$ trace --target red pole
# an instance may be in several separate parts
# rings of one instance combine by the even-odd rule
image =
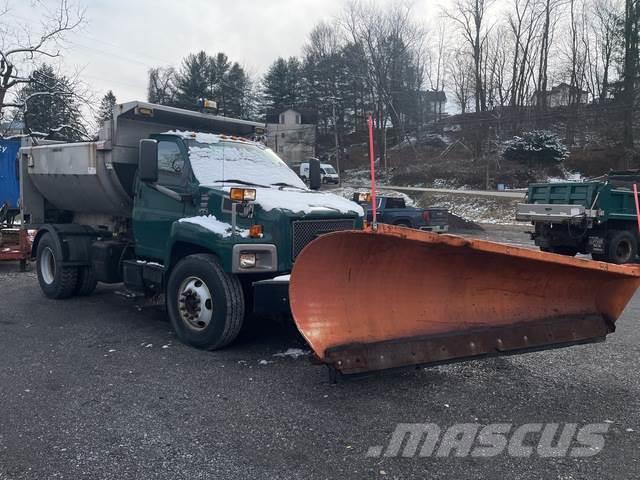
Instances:
[[[370,160],[371,182],[371,190],[372,212],[372,227],[375,231],[377,228],[377,209],[376,196],[375,173],[375,160],[374,153],[373,130],[373,122],[372,117],[373,116],[369,115],[367,120],[369,133],[369,152]],[[637,202],[637,196],[636,199]]]
[[[640,207],[639,203],[638,194],[637,184],[634,184],[633,187],[634,196],[636,212],[638,224],[638,229],[640,233]]]

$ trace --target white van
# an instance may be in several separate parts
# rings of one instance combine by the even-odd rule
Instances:
[[[329,164],[321,164],[320,166],[321,180],[323,184],[328,184],[330,183],[335,184],[339,184],[339,176],[333,166]],[[300,168],[299,175],[303,181],[308,182],[309,180],[309,162],[305,162],[300,164]]]

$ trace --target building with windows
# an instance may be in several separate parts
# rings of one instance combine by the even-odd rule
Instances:
[[[317,115],[312,111],[290,108],[283,111],[272,112],[267,115],[267,129],[266,133],[267,145],[272,149],[289,165],[302,162],[310,157],[315,157]]]

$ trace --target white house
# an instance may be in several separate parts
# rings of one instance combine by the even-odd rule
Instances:
[[[286,163],[291,164],[298,163],[315,156],[316,132],[316,115],[312,112],[301,109],[294,109],[290,108],[283,111],[271,113],[267,115],[267,129],[266,133],[267,141],[267,145],[277,153]]]

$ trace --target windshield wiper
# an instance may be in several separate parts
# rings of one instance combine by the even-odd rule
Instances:
[[[251,186],[255,186],[259,187],[268,188],[268,186],[251,182],[243,180],[237,179],[227,179],[223,180],[216,180],[215,183],[234,183]]]
[[[288,187],[300,189],[304,189],[302,187],[291,184],[284,182],[279,182],[270,184],[272,186],[284,187]]]

